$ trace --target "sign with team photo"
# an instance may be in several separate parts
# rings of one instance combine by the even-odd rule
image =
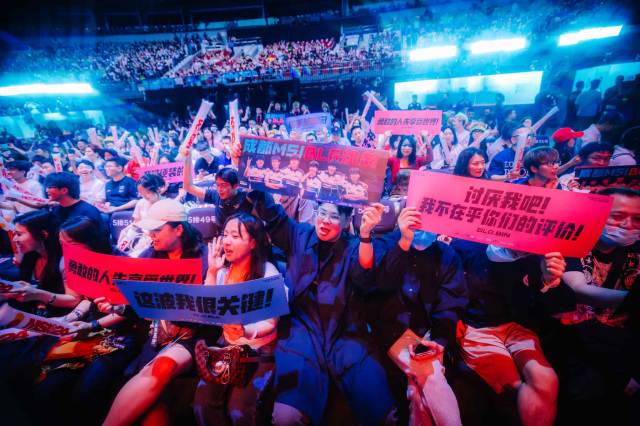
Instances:
[[[299,141],[267,138],[243,135],[241,139],[243,151],[239,166],[240,184],[244,189],[263,190],[287,196],[300,196],[307,199],[352,206],[362,206],[379,200],[382,194],[389,152],[330,144],[311,144]]]
[[[583,257],[590,251],[600,236],[612,206],[612,197],[513,184],[470,178],[431,172],[413,171],[410,177],[407,206],[415,207],[422,213],[422,228],[427,231],[486,244],[491,244],[515,250],[538,254],[557,252],[569,257]]]
[[[575,170],[575,176],[578,182],[580,189],[587,190],[591,192],[595,192],[599,190],[611,187],[622,187],[640,190],[640,166],[635,166],[621,166],[599,167],[577,167]]]

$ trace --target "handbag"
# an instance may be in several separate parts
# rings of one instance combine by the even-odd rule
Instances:
[[[223,385],[234,385],[245,386],[254,372],[262,358],[253,350],[247,345],[231,345],[220,348],[207,346],[204,340],[199,340],[196,344],[195,348],[197,369],[200,375],[205,381],[216,383]]]

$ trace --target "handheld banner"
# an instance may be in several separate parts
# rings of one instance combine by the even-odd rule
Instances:
[[[299,196],[303,198],[352,206],[367,205],[371,202],[378,202],[383,191],[386,167],[389,156],[387,151],[335,145],[311,144],[299,141],[267,138],[242,135],[243,153],[239,163],[240,187],[267,191],[288,196]]]
[[[192,322],[204,324],[247,324],[288,314],[289,311],[283,277],[278,275],[270,277],[229,285],[204,285],[194,286],[166,283],[152,283],[125,281],[116,281],[117,286],[125,296],[136,313],[143,318],[163,320]]]
[[[211,108],[213,103],[209,102],[203,99],[197,113],[190,127],[186,137],[185,142],[187,149],[191,149],[192,146],[195,141],[207,115]]]
[[[373,122],[371,126],[372,130],[375,134],[383,134],[388,131],[395,135],[409,135],[420,134],[424,129],[432,135],[440,134],[442,117],[442,111],[438,110],[376,110],[374,115]]]
[[[174,282],[186,284],[199,284],[203,282],[202,273],[202,259],[183,259],[177,260],[132,258],[95,253],[73,245],[63,244],[65,275],[69,288],[85,296],[92,298],[105,297],[113,304],[120,304],[127,303],[125,298],[119,291],[114,282],[116,280],[131,280],[149,282]]]
[[[149,166],[139,168],[137,172],[141,175],[149,173],[157,174],[163,177],[164,181],[168,183],[178,183],[182,182],[182,180],[184,165],[182,162],[175,162],[171,163],[167,163]]]
[[[229,113],[230,133],[231,143],[232,145],[238,142],[239,130],[239,124],[240,120],[238,110],[238,99],[229,102]]]
[[[449,236],[536,254],[543,254],[557,251],[568,257],[583,257],[591,250],[598,239],[607,220],[612,203],[611,197],[504,183],[429,172],[413,171],[410,178],[407,206],[416,207],[422,214],[422,228],[427,231],[445,234]]]
[[[329,128],[331,124],[331,115],[328,113],[315,113],[311,114],[307,114],[296,116],[291,116],[286,118],[286,124],[289,131],[295,131],[299,133],[314,132],[321,132],[324,127]]]
[[[14,328],[9,328],[7,329],[0,330],[0,344],[10,342],[16,341],[38,336],[41,334],[39,333],[31,332],[31,331]]]
[[[73,332],[74,328],[68,324],[55,320],[24,312],[14,309],[6,302],[0,309],[0,327],[9,329],[14,328],[54,336],[63,336]]]
[[[600,167],[579,167],[575,169],[575,176],[578,181],[580,189],[588,190],[593,192],[610,187],[623,187],[640,190],[640,166],[622,166]]]

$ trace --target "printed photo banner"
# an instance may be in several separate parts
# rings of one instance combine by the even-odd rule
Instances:
[[[307,114],[296,116],[291,116],[286,118],[286,124],[289,131],[294,131],[300,133],[314,132],[318,133],[322,131],[323,128],[329,128],[331,124],[331,115],[328,113],[314,113],[312,114]]]
[[[379,200],[383,190],[386,167],[389,156],[387,151],[327,144],[310,144],[300,141],[267,138],[244,135],[240,138],[243,145],[243,154],[240,160],[239,170],[241,187],[249,189],[264,190],[274,193],[290,196],[299,196],[303,198],[352,206],[362,206]]]
[[[162,282],[172,282],[184,284],[199,284],[203,283],[202,272],[202,259],[182,259],[178,260],[160,259],[145,259],[116,256],[95,253],[73,245],[63,244],[65,275],[69,288],[85,296],[92,298],[105,297],[113,304],[122,304],[127,303],[127,299],[121,294],[114,282],[116,280],[131,280],[157,283]]]
[[[429,172],[413,171],[410,178],[407,206],[416,207],[422,214],[422,229],[452,237],[538,254],[557,251],[568,257],[583,257],[590,251],[598,239],[608,217],[612,202],[612,197],[504,183]]]
[[[247,324],[288,314],[289,311],[283,277],[279,275],[232,285],[203,285],[193,286],[169,283],[154,283],[123,281],[116,281],[117,286],[127,299],[134,310],[141,318],[176,321],[182,321],[206,324]]]
[[[141,175],[149,173],[157,174],[163,177],[164,181],[168,183],[181,183],[183,174],[184,164],[181,162],[174,162],[172,163],[168,163],[142,167],[138,169],[138,173]]]
[[[6,302],[0,309],[0,328],[12,329],[13,328],[53,336],[63,336],[73,332],[74,328],[68,324],[63,322],[35,315],[17,310],[13,308]]]
[[[414,135],[426,130],[431,135],[437,135],[441,132],[442,115],[442,111],[438,110],[376,110],[374,116],[371,128],[374,133],[378,135],[390,131],[392,135]]]
[[[640,190],[640,166],[622,166],[600,167],[579,167],[575,169],[575,175],[580,189],[587,190],[591,192],[596,192],[602,189],[613,187],[623,187]]]

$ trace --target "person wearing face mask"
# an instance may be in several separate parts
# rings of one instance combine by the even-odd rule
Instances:
[[[280,320],[275,351],[276,367],[275,387],[276,391],[272,423],[276,425],[321,424],[332,383],[345,395],[352,411],[361,425],[394,424],[394,402],[384,370],[367,337],[367,330],[355,292],[357,288],[367,288],[373,285],[372,274],[375,261],[370,232],[381,220],[383,205],[375,204],[364,211],[359,240],[346,232],[350,223],[352,208],[326,203],[319,204],[315,225],[294,222],[268,193],[253,191],[248,196],[254,206],[259,218],[265,222],[272,243],[287,255],[286,283],[290,291],[290,315]]]
[[[640,203],[640,192],[625,188],[607,188],[598,193],[613,197],[613,204],[602,234],[591,252],[581,259],[570,259],[563,279],[574,291],[578,302],[575,311],[563,314],[559,317],[564,326],[562,361],[557,364],[566,367],[559,371],[561,381],[566,387],[576,413],[592,421],[599,419],[617,424],[638,424],[630,419],[640,420],[640,370],[637,363],[640,358],[640,329],[637,324],[640,311]],[[604,414],[599,406],[586,403],[590,400],[598,401],[608,395],[615,404],[620,404],[620,410],[607,410]]]
[[[404,400],[408,385],[412,392],[424,395],[422,404],[412,403],[410,408],[414,419],[420,404],[425,406],[437,425],[461,425],[460,414],[455,396],[443,374],[445,365],[449,367],[456,350],[456,326],[468,302],[467,291],[461,262],[456,252],[444,243],[436,241],[436,235],[420,230],[420,213],[413,207],[404,208],[398,218],[399,230],[374,241],[374,250],[377,258],[382,259],[376,274],[379,291],[368,298],[371,314],[369,319],[376,341],[383,350],[388,350],[397,339],[409,328],[423,340],[422,344],[433,351],[433,356],[416,358],[415,353],[410,355],[419,361],[420,367],[406,375],[386,358],[385,366],[398,401]],[[407,415],[406,406],[400,406],[400,423],[406,424]],[[430,368],[433,362],[438,368]]]

